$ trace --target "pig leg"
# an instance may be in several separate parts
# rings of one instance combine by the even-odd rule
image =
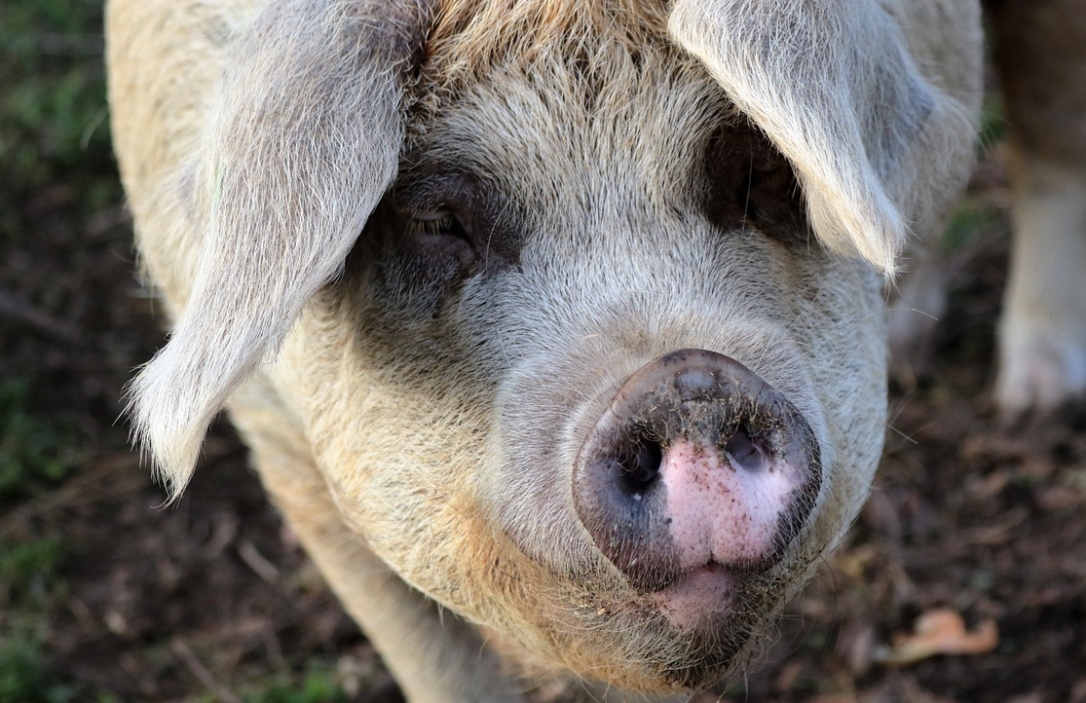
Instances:
[[[1010,273],[1000,332],[999,372],[996,385],[996,401],[1009,420],[1035,411],[1044,414],[1072,401],[1081,401],[1086,391],[1086,168],[1067,168],[1024,156],[1014,175],[1017,198],[1013,220],[1014,234]]]
[[[988,3],[996,42],[996,54],[1010,127],[1010,171],[1016,199],[1013,215],[1014,241],[1000,333],[999,371],[994,395],[1005,417],[1012,420],[1028,414],[1046,414],[1070,402],[1081,402],[1086,396],[1086,17],[1078,0],[1003,0]]]
[[[341,602],[360,625],[397,680],[410,703],[522,703],[524,699],[501,670],[498,659],[474,629],[449,612],[442,613],[435,604],[410,588],[365,546],[363,539],[345,526],[310,455],[301,429],[263,375],[259,374],[236,394],[230,405],[231,419],[244,435],[266,489]]]

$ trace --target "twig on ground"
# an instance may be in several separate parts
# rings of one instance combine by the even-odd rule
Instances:
[[[271,562],[258,551],[253,543],[247,539],[243,539],[237,547],[237,551],[240,557],[261,579],[270,584],[275,584],[279,578],[279,571]]]
[[[132,493],[146,485],[148,481],[147,474],[139,469],[139,458],[132,452],[120,451],[94,457],[88,461],[88,465],[82,472],[55,489],[36,497],[5,514],[0,520],[0,538],[15,538],[21,534],[31,519],[54,513],[58,510],[94,503],[109,498]]]
[[[184,641],[178,637],[174,637],[169,644],[171,650],[210,693],[221,703],[242,703],[241,699],[226,687],[218,682],[211,673],[199,660]]]

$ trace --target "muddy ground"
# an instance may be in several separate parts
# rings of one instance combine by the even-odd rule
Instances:
[[[91,147],[84,162],[49,182],[0,183],[0,461],[0,549],[0,701],[394,701],[399,694],[363,637],[343,613],[264,497],[230,428],[216,425],[191,488],[177,507],[160,508],[164,495],[128,449],[120,399],[129,372],[162,344],[161,315],[135,279],[130,229],[106,149]],[[999,147],[985,157],[959,222],[964,233],[952,246],[956,269],[950,310],[937,331],[935,373],[921,385],[894,393],[885,455],[871,500],[844,545],[787,613],[747,679],[722,693],[727,702],[1086,703],[1086,437],[1081,418],[1012,432],[1001,430],[989,406],[993,342],[1007,247],[1007,194]],[[999,632],[989,653],[938,655],[900,666],[880,661],[918,617],[937,608],[960,612],[969,631]]]

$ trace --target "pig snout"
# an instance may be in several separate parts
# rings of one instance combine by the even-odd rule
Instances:
[[[697,593],[690,607],[724,606],[729,592],[744,573],[763,572],[776,564],[803,527],[817,497],[822,478],[818,444],[807,421],[784,396],[735,359],[706,350],[680,350],[654,360],[635,372],[624,384],[584,440],[573,472],[573,495],[578,517],[603,555],[621,571],[635,589],[682,603]]]

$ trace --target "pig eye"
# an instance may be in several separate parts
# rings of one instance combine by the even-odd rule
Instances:
[[[706,154],[705,173],[708,181],[705,193],[704,208],[711,221],[723,230],[752,227],[785,244],[803,244],[807,242],[808,225],[801,191],[790,163],[760,133],[735,126],[721,129],[712,139]]]
[[[467,233],[464,227],[452,213],[445,211],[436,211],[416,214],[413,219],[416,231],[421,236],[453,236],[467,240]]]
[[[426,258],[431,266],[445,266],[451,261],[460,264],[462,274],[471,275],[485,271],[491,272],[517,262],[521,240],[510,202],[501,197],[495,186],[477,177],[458,173],[433,172],[434,166],[424,164],[408,168],[401,183],[394,192],[392,204],[400,218],[401,228],[406,228],[412,248]]]
[[[424,249],[458,259],[463,264],[469,263],[476,255],[470,237],[470,232],[459,217],[447,210],[434,210],[414,214],[411,220],[411,228],[416,240]]]

